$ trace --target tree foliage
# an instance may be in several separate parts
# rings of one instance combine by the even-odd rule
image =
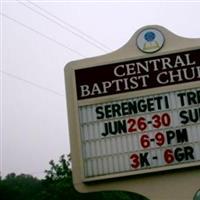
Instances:
[[[51,168],[45,171],[46,175],[44,179],[40,180],[30,175],[23,174],[17,175],[14,173],[8,174],[4,179],[0,178],[0,194],[1,200],[145,200],[145,198],[132,193],[124,192],[118,191],[120,192],[105,192],[89,193],[83,194],[76,191],[73,185],[72,180],[72,172],[70,166],[70,156],[66,159],[63,154],[60,158],[58,163],[55,163],[52,159],[49,163]]]
[[[40,181],[30,175],[23,174],[19,175],[14,174],[16,173],[10,173],[12,174],[8,174],[5,179],[0,181],[0,195],[2,200],[25,200],[29,199],[32,200],[36,199],[37,193],[42,190],[42,185]]]

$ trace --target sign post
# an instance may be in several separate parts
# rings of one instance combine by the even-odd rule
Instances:
[[[188,39],[177,36],[160,26],[148,26],[142,28],[135,33],[128,43],[118,50],[106,55],[72,62],[66,65],[65,72],[70,138],[72,161],[73,180],[75,188],[81,192],[89,192],[111,190],[124,190],[141,194],[152,200],[175,200],[180,199],[185,200],[192,199],[195,194],[200,187],[200,62],[200,39]]]

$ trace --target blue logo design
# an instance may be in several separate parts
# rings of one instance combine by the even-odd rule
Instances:
[[[148,53],[153,53],[159,50],[160,50],[164,43],[165,38],[159,30],[152,28],[148,28],[150,29],[145,29],[142,31],[140,33],[137,38],[137,45],[139,49],[143,52]]]
[[[148,42],[152,42],[155,38],[156,36],[154,32],[150,31],[146,33],[145,32],[144,39]]]

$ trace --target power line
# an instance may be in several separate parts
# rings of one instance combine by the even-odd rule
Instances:
[[[1,112],[0,113],[0,176],[2,176],[3,166],[3,111],[2,113],[3,108],[2,93],[3,95],[2,78],[2,73],[0,76],[0,97],[1,95],[0,108]],[[1,42],[0,49],[1,53],[0,54],[0,69],[2,69],[3,59],[2,59],[3,57],[2,52],[3,48],[2,41],[3,43],[2,31],[3,33],[2,29],[3,25],[2,24],[2,17],[0,17],[0,44]],[[4,10],[3,9],[3,4],[4,3],[0,2],[0,11]]]
[[[54,20],[53,20],[40,12],[39,12],[36,10],[27,5],[21,1],[17,0],[16,1],[29,9],[41,16],[42,16],[50,21],[54,23],[63,29],[68,31],[69,32],[70,32],[74,35],[80,38],[93,46],[94,46],[99,49],[104,51],[105,53],[105,50],[101,47],[97,45],[89,40],[84,38],[84,37],[79,34],[78,34],[75,32],[71,30],[65,26],[64,26],[56,21]],[[33,4],[35,6],[32,2],[29,3]]]
[[[82,57],[84,57],[84,55],[83,55],[79,52],[71,48],[60,42],[59,42],[56,40],[36,30],[32,28],[17,20],[13,18],[8,16],[5,14],[0,12],[1,15],[10,20],[18,24],[19,25],[20,25],[41,36],[55,43],[60,46],[61,46],[74,53]]]
[[[92,45],[99,49],[103,50],[105,53],[105,50],[107,50],[111,51],[111,49],[104,44],[95,39],[91,36],[85,33],[79,29],[63,20],[59,18],[45,9],[32,2],[28,0],[25,0],[34,6],[41,10],[50,16],[54,18],[60,22],[59,24],[57,21],[51,19],[35,10],[23,3],[18,0],[15,0],[23,4],[28,8],[35,12],[36,12],[46,18],[52,21],[61,27],[87,42]],[[76,32],[73,31],[68,28],[69,27],[76,31]],[[83,35],[89,39],[87,39],[85,38],[81,35]],[[61,25],[60,23],[64,24],[66,26]],[[79,33],[76,33],[77,31]],[[67,25],[68,27],[66,27]]]
[[[100,42],[91,36],[85,33],[76,27],[59,18],[45,9],[41,7],[29,0],[25,0],[28,2],[44,12],[53,17],[59,21],[67,26],[68,26],[78,32],[91,40],[95,42],[107,50],[111,51],[113,49],[111,49],[107,46],[101,42]]]
[[[32,85],[37,88],[44,90],[45,90],[59,96],[63,96],[61,97],[65,96],[65,95],[58,92],[49,88],[45,87],[33,82],[20,77],[11,73],[10,73],[0,70],[1,73],[5,75],[13,78],[24,82],[30,85]]]

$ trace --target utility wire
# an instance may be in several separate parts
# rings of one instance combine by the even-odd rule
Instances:
[[[79,52],[71,48],[60,42],[59,42],[56,40],[36,30],[32,28],[17,20],[13,18],[8,16],[5,14],[0,12],[0,16],[1,15],[6,18],[18,24],[19,25],[20,25],[41,36],[44,38],[45,38],[55,43],[60,46],[61,46],[74,53],[82,57],[84,57],[84,55],[83,55]]]
[[[0,70],[1,73],[12,78],[16,79],[20,81],[22,81],[37,88],[50,92],[58,96],[60,96],[64,97],[65,95],[58,92],[49,88],[45,87],[33,82],[20,77],[11,73],[10,73]]]
[[[25,0],[35,7],[41,10],[50,16],[56,19],[56,21],[49,18],[40,13],[43,17],[47,18],[55,23],[61,27],[68,31],[92,45],[99,49],[103,50],[105,53],[105,49],[107,52],[108,50],[111,51],[111,49],[104,44],[95,39],[91,36],[85,33],[79,29],[74,26],[73,26],[65,21],[59,18],[45,9],[41,7],[29,0]],[[29,10],[30,9],[39,14],[38,12],[33,9],[29,7]],[[74,30],[77,31],[75,32],[69,29],[68,27],[69,27]],[[25,7],[28,7],[27,5],[23,3]],[[66,26],[62,26],[64,25],[59,24],[61,23],[63,24]],[[21,3],[19,0],[15,0]],[[83,37],[87,37],[89,39],[87,39]],[[60,23],[58,23],[58,20]],[[77,32],[78,32],[79,33],[75,33]]]
[[[65,26],[64,26],[56,21],[48,17],[40,12],[39,12],[36,10],[27,5],[21,1],[17,0],[16,1],[29,9],[41,16],[42,16],[52,22],[57,25],[63,29],[68,31],[69,32],[70,32],[74,35],[80,38],[88,43],[93,46],[99,49],[104,51],[105,52],[106,52],[105,49],[104,49],[101,47],[97,45],[89,40],[84,38],[82,35],[78,34],[75,32],[71,30]],[[32,3],[31,1],[30,3]]]

